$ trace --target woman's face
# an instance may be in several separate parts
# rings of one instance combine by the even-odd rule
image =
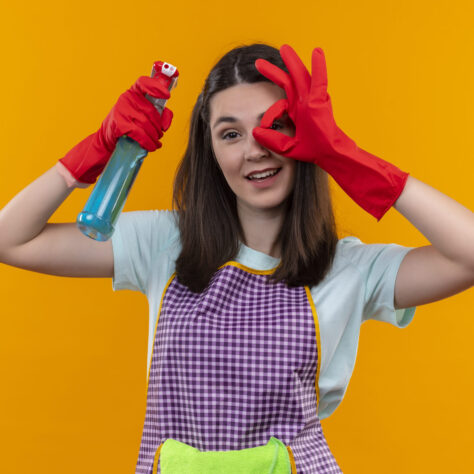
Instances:
[[[296,161],[274,153],[260,145],[253,137],[252,129],[258,126],[265,111],[278,100],[286,97],[283,89],[270,82],[260,82],[251,84],[238,84],[215,94],[210,100],[210,124],[213,150],[218,163],[231,189],[236,194],[238,211],[282,211],[284,203],[294,187]],[[287,117],[275,122],[273,128],[290,136],[294,136],[294,126]],[[259,180],[249,180],[248,175],[262,170],[280,171],[274,176]]]

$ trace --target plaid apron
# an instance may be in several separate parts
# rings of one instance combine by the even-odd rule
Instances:
[[[328,446],[318,417],[320,356],[319,326],[309,287],[288,288],[284,283],[267,283],[266,276],[275,270],[258,271],[231,260],[220,267],[203,293],[194,293],[178,282],[175,273],[169,280],[163,293],[155,331],[152,356],[148,378],[146,414],[136,470],[136,474],[160,473],[159,451],[168,437],[203,451],[219,451],[238,450],[265,445],[272,436],[286,444],[293,474],[342,473]]]

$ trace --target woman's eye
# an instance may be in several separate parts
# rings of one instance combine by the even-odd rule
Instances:
[[[221,135],[221,139],[226,140],[233,140],[239,137],[239,132],[235,131],[227,131],[229,132],[225,132]],[[286,127],[285,123],[284,123],[280,121],[274,121],[271,127],[271,129],[276,130],[280,130],[285,128]]]
[[[237,134],[238,133],[234,131],[230,131],[232,132],[225,133],[222,137],[224,140],[236,138]]]
[[[284,128],[284,124],[280,123],[282,122],[274,121],[271,127],[271,129],[276,130]]]

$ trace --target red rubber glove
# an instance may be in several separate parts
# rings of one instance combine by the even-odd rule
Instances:
[[[136,141],[149,152],[154,151],[162,146],[160,139],[171,124],[173,112],[165,107],[161,116],[150,101],[145,96],[146,92],[154,97],[168,99],[170,95],[168,88],[169,78],[141,76],[128,90],[121,95],[103,122],[99,130],[80,142],[58,161],[68,170],[66,171],[59,165],[58,170],[70,186],[85,187],[79,183],[87,183],[87,185],[94,183],[105,167],[115,148],[117,141],[121,136],[126,135]],[[74,179],[64,175],[69,173]]]
[[[324,54],[321,48],[314,48],[312,55],[312,77],[290,45],[283,45],[280,49],[280,54],[290,74],[263,59],[256,60],[255,65],[259,72],[285,90],[287,98],[279,100],[266,111],[259,127],[253,129],[254,138],[263,146],[283,156],[316,164],[329,173],[347,194],[360,206],[379,220],[395,202],[404,188],[408,175],[393,165],[359,148],[335,123],[330,98],[327,92],[327,74]],[[275,120],[279,119],[286,112],[295,125],[295,136],[291,137],[270,128]]]

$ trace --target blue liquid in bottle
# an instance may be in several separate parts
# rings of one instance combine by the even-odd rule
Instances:
[[[134,140],[126,136],[121,136],[117,142],[114,152],[97,182],[83,210],[77,217],[77,226],[83,233],[94,240],[105,241],[109,239],[114,231],[116,222],[124,206],[128,194],[145,157],[148,153]]]
[[[83,210],[78,216],[76,222],[79,229],[87,236],[98,241],[106,241],[111,237],[115,229],[115,225],[124,206],[128,195],[144,159],[148,152],[144,149],[134,140],[125,135],[118,139],[116,147],[105,168],[98,180]],[[174,88],[177,77],[177,72],[175,67],[167,63],[156,62],[152,70],[152,77],[159,72],[158,67],[162,67],[161,72],[172,79],[168,89]],[[151,101],[161,115],[167,100],[152,97],[147,94],[147,99]]]

